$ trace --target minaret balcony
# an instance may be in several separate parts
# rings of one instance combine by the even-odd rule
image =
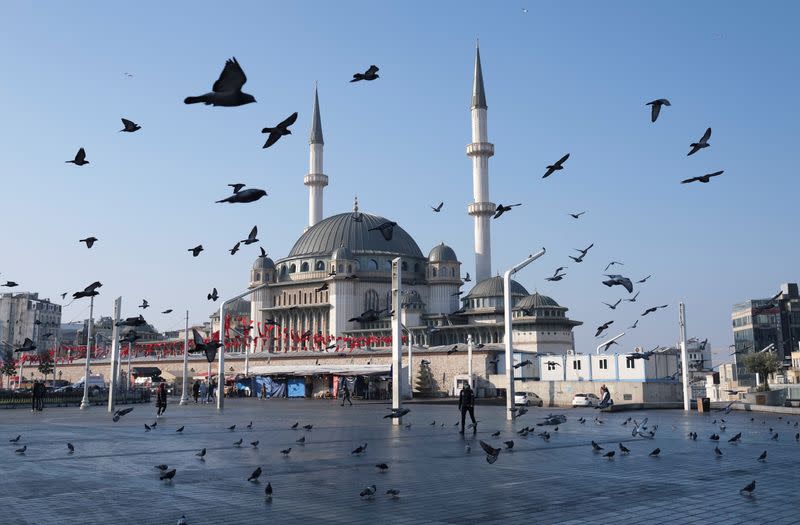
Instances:
[[[328,176],[323,174],[307,174],[304,178],[304,185],[309,186],[320,186],[324,187],[328,185]]]
[[[466,146],[466,156],[483,156],[490,157],[494,155],[494,146],[492,143],[484,142],[478,142],[474,143],[471,143]]]
[[[493,215],[496,210],[496,204],[489,202],[472,202],[467,207],[468,214],[472,216],[484,216]]]

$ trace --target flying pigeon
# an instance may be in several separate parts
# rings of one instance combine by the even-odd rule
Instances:
[[[464,282],[471,282],[471,278],[469,272],[467,272],[466,275],[465,279],[464,277]]]
[[[142,303],[142,304],[137,307],[144,309],[145,309],[149,307],[149,304],[147,300],[143,298]]]
[[[694,182],[709,183],[711,178],[722,175],[724,172],[724,170],[720,170],[715,172],[687,179],[681,181],[682,184],[685,184]]]
[[[660,309],[668,307],[668,305],[661,305],[659,306],[651,307],[646,309],[641,315],[641,316],[645,316],[651,313],[653,313]]]
[[[167,309],[167,310],[160,312],[163,314],[168,314],[172,312],[174,310],[170,309]]]
[[[635,321],[632,325],[627,328],[631,329],[635,329],[637,327],[638,323],[639,320],[635,320]]]
[[[240,243],[241,242],[237,242],[229,251],[231,255],[233,255],[239,251]]]
[[[586,213],[585,211],[580,211],[582,212],[574,213],[569,213],[570,216],[575,219],[579,219],[582,215]]]
[[[516,369],[520,368],[527,365],[531,365],[533,364],[532,361],[526,359],[520,362],[513,365],[513,368]]]
[[[431,207],[433,211],[437,213],[440,212],[442,208],[444,203],[442,202],[441,202],[435,207]]]
[[[637,292],[632,298],[628,298],[624,299],[625,301],[630,302],[636,302],[638,296],[640,292],[638,290]]]
[[[266,127],[262,129],[262,133],[268,133],[269,135],[267,141],[263,147],[264,149],[268,148],[274,144],[283,136],[291,134],[291,130],[288,129],[297,119],[299,113],[295,112],[294,113],[278,124],[274,127]]]
[[[251,95],[241,91],[243,86],[247,80],[244,72],[235,57],[227,60],[223,70],[212,88],[212,92],[199,96],[185,98],[185,104],[203,103],[207,105],[230,107],[234,107],[256,102],[255,98]]]
[[[197,257],[203,250],[203,248],[202,243],[201,245],[197,245],[196,247],[186,250],[192,252],[193,257]]]
[[[250,188],[243,190],[237,192],[234,188],[234,193],[230,196],[222,200],[214,201],[217,203],[252,203],[269,194],[265,191],[257,188]]]
[[[97,237],[91,236],[84,239],[80,239],[79,242],[84,242],[86,245],[87,249],[91,249],[94,243],[98,241]]]
[[[218,300],[219,296],[216,288],[213,288],[212,292],[208,294],[207,295],[207,300],[211,300],[215,302]]]
[[[375,227],[368,230],[369,231],[380,231],[386,241],[392,240],[393,234],[393,230],[397,223],[392,221],[386,221]]]
[[[521,206],[521,202],[516,204],[507,205],[499,204],[497,205],[493,219],[497,219],[505,213],[511,211],[512,207]]]
[[[607,322],[602,325],[598,326],[596,332],[595,337],[599,337],[604,331],[608,329],[611,324],[613,324],[614,320]]]
[[[6,287],[10,287],[9,288],[18,286],[18,283],[17,283],[13,281],[6,281],[6,283],[0,286]]]
[[[501,449],[493,447],[484,441],[480,440],[479,442],[481,447],[486,453],[486,460],[489,464],[493,464],[497,459],[501,451]]]
[[[628,293],[632,293],[633,289],[633,285],[630,279],[619,275],[611,274],[613,275],[605,274],[609,279],[601,282],[606,286],[611,287],[615,285],[619,285],[624,287],[628,292]]]
[[[657,99],[645,104],[651,106],[651,122],[656,122],[660,112],[662,106],[671,106],[669,100],[665,99]]]
[[[637,284],[645,283],[651,276],[652,275],[649,275],[645,277],[644,278],[637,281]]]
[[[82,166],[89,163],[89,161],[85,160],[86,156],[85,148],[81,147],[78,151],[73,160],[64,161],[67,163],[72,163],[79,166]]]
[[[624,265],[624,263],[616,261],[612,261],[605,267],[604,271],[608,271],[608,270],[611,266],[618,265]]]
[[[257,226],[254,226],[248,235],[247,239],[240,241],[246,245],[249,245],[258,242],[257,236],[257,232],[258,232]]]
[[[353,78],[349,82],[357,82],[363,80],[368,81],[372,81],[380,77],[377,72],[380,70],[376,65],[372,65],[363,73],[357,73],[353,74]]]
[[[603,304],[609,307],[610,309],[615,310],[617,306],[621,303],[622,300],[621,299],[619,300],[613,304],[611,304],[603,302]]]
[[[124,126],[124,128],[119,132],[129,132],[131,133],[141,129],[141,126],[130,120],[123,118],[121,120]]]
[[[542,178],[546,178],[553,174],[555,171],[562,170],[564,162],[569,158],[570,154],[568,153],[554,163],[554,164],[546,166],[546,172]]]
[[[695,153],[701,149],[709,147],[710,145],[708,142],[712,132],[711,128],[709,126],[701,138],[697,143],[690,143],[691,151],[686,155],[689,156]]]

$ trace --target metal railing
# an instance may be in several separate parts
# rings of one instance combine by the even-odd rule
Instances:
[[[83,397],[82,391],[78,390],[71,392],[47,392],[43,398],[43,407],[56,407],[79,406]],[[0,408],[30,408],[32,404],[32,393],[7,391],[0,391]],[[148,389],[134,389],[127,392],[123,390],[117,393],[116,404],[150,403],[151,394]],[[108,405],[108,390],[103,390],[89,395],[89,401],[91,405]]]

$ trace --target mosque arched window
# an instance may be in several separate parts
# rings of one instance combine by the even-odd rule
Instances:
[[[373,289],[369,289],[365,294],[365,310],[369,310],[371,309],[377,311],[379,308],[379,294]]]
[[[337,269],[338,273],[343,273],[344,269],[343,268],[343,264],[339,264]]]
[[[402,271],[407,271],[408,269],[408,265],[406,261],[402,261],[401,268]]]
[[[347,273],[350,274],[352,273],[352,267],[349,263],[347,266]]]
[[[390,260],[386,260],[384,264],[384,270],[390,272],[392,268],[392,261]]]
[[[455,277],[455,268],[451,268],[451,277]]]
[[[260,274],[259,272],[255,272],[254,280],[256,281],[260,280]]]
[[[280,272],[281,277],[285,277],[287,273],[287,269],[286,265],[283,265]]]
[[[369,260],[368,269],[371,270],[377,271],[379,267],[377,260],[373,259],[371,259]]]
[[[303,272],[308,272],[309,270],[309,266],[308,262],[305,262],[301,263],[300,271]]]
[[[291,266],[289,268],[289,273],[295,273],[296,271],[296,266],[295,264],[291,264]]]
[[[317,261],[315,265],[315,270],[318,271],[324,271],[324,262],[322,261]]]
[[[414,272],[416,273],[420,272],[420,265],[419,263],[415,263],[414,266]]]
[[[437,270],[436,268],[432,268],[432,277],[437,277]]]

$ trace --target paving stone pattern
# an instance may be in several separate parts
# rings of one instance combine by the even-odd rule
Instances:
[[[795,442],[795,418],[741,412],[701,414],[669,410],[601,414],[602,425],[593,421],[598,413],[590,409],[560,410],[569,419],[557,429],[546,427],[553,437],[547,442],[533,435],[522,439],[513,431],[538,421],[552,409],[532,409],[512,425],[504,421],[504,407],[478,405],[475,412],[480,422],[477,436],[460,437],[454,424],[459,418],[455,405],[411,404],[403,423],[413,423],[410,429],[390,425],[385,404],[363,403],[341,408],[336,401],[232,399],[220,415],[212,406],[171,404],[155,430],[145,433],[143,424],[155,421],[155,407],[141,404],[116,424],[104,409],[51,408],[35,415],[24,409],[0,410],[0,524],[174,524],[183,513],[191,525],[210,523],[348,523],[495,523],[624,524],[655,523],[710,524],[799,523],[796,496],[800,473],[800,443]],[[621,425],[629,416],[659,425],[655,440],[631,437],[631,425]],[[500,447],[503,440],[514,439],[513,452],[502,452],[494,465],[486,463],[478,438]],[[610,451],[621,441],[633,452],[608,460],[591,450],[592,439]],[[160,482],[154,465],[164,463],[178,470],[173,483]],[[361,500],[358,492],[374,483],[379,491],[373,500]],[[709,434],[720,432],[722,457],[715,457]],[[755,478],[758,487],[753,498],[740,495],[739,490]],[[258,484],[245,481],[258,465],[265,471]],[[269,480],[275,491],[271,503],[264,499],[264,488]],[[353,456],[350,451],[364,442],[369,444],[365,455]],[[311,431],[289,429],[294,422],[315,425]],[[726,439],[741,430],[743,442],[730,445]],[[728,428],[722,433],[712,420],[726,418]],[[383,495],[390,487],[402,491],[396,500]],[[194,456],[202,447],[208,448],[205,462]],[[383,461],[391,467],[383,474],[374,466]],[[769,426],[779,433],[779,441],[770,440]],[[13,453],[21,445],[29,446],[25,456]],[[764,449],[768,451],[767,462],[755,461]],[[656,446],[662,450],[659,458],[647,456]],[[699,434],[697,442],[686,438],[691,430]],[[67,442],[74,443],[77,452],[68,455]],[[242,448],[232,446],[240,437],[245,439]],[[291,455],[283,457],[279,450],[290,447]],[[19,445],[7,442],[22,433]],[[305,446],[294,443],[305,435]],[[257,450],[248,444],[260,439]],[[252,419],[254,430],[244,428]],[[174,431],[184,424],[183,435]],[[236,423],[234,433],[225,428]],[[500,429],[500,438],[489,436]]]

